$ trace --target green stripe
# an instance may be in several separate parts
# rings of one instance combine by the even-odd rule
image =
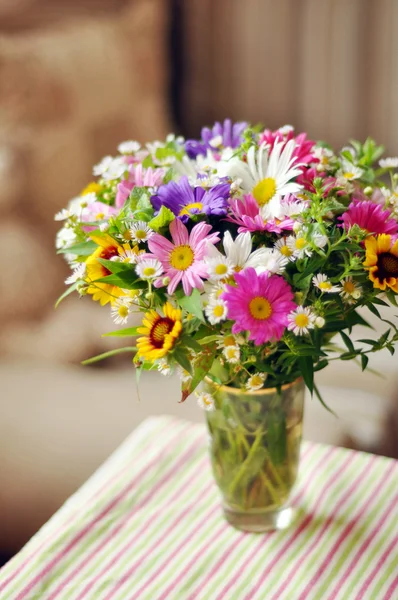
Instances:
[[[97,555],[97,560],[93,563],[85,570],[81,572],[79,579],[89,579],[102,568],[105,567],[107,562],[112,559],[112,556],[117,554],[122,546],[134,532],[138,520],[138,527],[147,515],[139,512],[136,517],[131,519],[128,528],[123,528],[123,535],[119,534],[117,539],[113,540],[112,544]],[[162,502],[167,502],[168,497],[172,495],[175,490],[182,485],[185,476],[190,476],[189,472],[182,474],[180,479],[172,478],[166,487],[162,488]],[[166,513],[163,518],[156,526],[158,529],[169,524],[169,515]],[[203,459],[203,454],[199,454],[192,460],[192,468]],[[76,580],[74,587],[70,588],[71,592],[78,591],[82,587],[82,583],[78,580]],[[138,542],[133,549],[136,554],[142,548],[143,544]],[[96,591],[97,584],[90,589],[90,595]],[[184,492],[181,493],[181,502],[185,500]],[[158,505],[154,504],[153,508],[156,509]],[[158,509],[161,510],[162,506],[161,504]],[[149,510],[150,505],[146,506]],[[187,489],[187,494],[190,492]]]
[[[18,592],[26,586],[29,582],[30,578],[35,576],[35,573],[38,569],[38,564],[42,563],[44,553],[41,553],[38,559],[34,560],[27,568],[22,570],[16,578],[12,586],[7,592],[10,599],[16,596]],[[113,487],[105,491],[105,495],[101,495],[98,499],[97,503],[89,510],[94,514],[101,509],[104,503],[108,502],[110,498],[120,489],[126,487],[126,482],[122,479],[118,479],[115,483]],[[50,546],[45,548],[45,555],[51,556],[66,542],[65,538],[69,538],[73,532],[69,528],[53,542]],[[144,440],[145,443],[140,447],[139,451],[151,446],[152,435]],[[177,426],[171,431],[175,434],[178,433],[179,429],[185,429],[186,423],[176,423]],[[73,522],[74,528],[78,525],[79,517]],[[54,530],[58,528],[57,522],[54,520]],[[162,431],[163,421],[158,429]],[[53,530],[48,532],[52,534]],[[131,455],[131,459],[135,458]],[[85,513],[83,516],[87,516]],[[133,470],[133,462],[132,467]]]
[[[373,582],[373,588],[370,586],[367,591],[370,598],[378,599],[383,597],[378,593],[382,590],[383,586],[387,584],[387,581],[390,585],[393,580],[389,581],[392,575],[396,576],[397,572],[397,562],[396,555],[391,551],[391,558],[390,562],[388,566],[386,566],[386,562],[378,572],[379,578],[376,576]]]

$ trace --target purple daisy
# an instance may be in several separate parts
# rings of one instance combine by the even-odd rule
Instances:
[[[192,215],[199,214],[225,216],[227,212],[227,201],[230,191],[230,183],[225,183],[219,184],[207,190],[200,186],[192,187],[189,182],[187,176],[183,176],[178,182],[171,181],[167,184],[160,187],[155,195],[151,196],[151,203],[157,213],[163,205],[168,208],[185,223],[187,222]]]
[[[371,201],[367,201],[353,200],[349,206],[347,211],[338,219],[342,222],[341,226],[348,229],[355,224],[369,233],[378,234],[390,234],[394,235],[398,234],[398,224],[396,220],[392,218],[390,210],[383,210],[382,206]]]
[[[242,133],[246,129],[248,124],[245,122],[232,123],[231,119],[225,119],[223,124],[216,122],[212,128],[204,127],[201,131],[201,140],[197,140],[191,139],[186,141],[185,145],[185,149],[189,157],[193,159],[197,157],[199,154],[206,155],[208,150],[215,150],[220,149],[211,142],[216,138],[221,138],[223,147],[237,148],[242,143],[243,139]]]

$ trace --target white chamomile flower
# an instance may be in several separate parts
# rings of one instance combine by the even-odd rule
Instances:
[[[278,129],[278,131],[281,135],[286,136],[290,134],[288,133],[294,132],[294,128],[292,125],[286,124]]]
[[[131,248],[126,246],[125,248],[123,245],[123,249],[119,249],[119,256],[114,256],[116,257],[111,258],[111,260],[115,260],[124,263],[136,264],[139,256],[137,251],[136,248]]]
[[[274,246],[274,250],[280,254],[288,261],[295,261],[297,257],[295,253],[294,249],[292,249],[291,244],[287,243],[288,238],[283,237],[285,238],[282,238],[278,239]]]
[[[139,243],[146,242],[150,239],[155,232],[150,228],[146,222],[142,221],[137,221],[132,225],[130,229],[131,239]]]
[[[141,148],[141,144],[138,141],[134,140],[129,140],[123,142],[119,144],[118,149],[118,151],[122,154],[132,154],[136,152]]]
[[[55,214],[54,219],[56,221],[61,221],[66,220],[73,216],[73,214],[69,209],[65,209],[65,208]]]
[[[251,267],[255,268],[257,272],[261,272],[267,270],[267,260],[272,256],[272,249],[268,248],[260,248],[252,253],[252,238],[250,232],[245,232],[240,234],[233,240],[231,233],[227,230],[224,235],[223,244],[226,257],[212,245],[208,245],[208,257],[205,258],[206,262],[215,259],[221,261],[225,261],[236,271],[240,271],[246,268]]]
[[[289,202],[285,202],[281,201],[281,209],[285,218],[294,218],[296,219],[300,217],[304,211],[308,208],[308,203],[305,201]]]
[[[74,269],[72,273],[69,277],[65,279],[65,284],[69,285],[75,283],[79,280],[80,280],[84,279],[86,271],[86,263],[81,263],[75,268]]]
[[[325,274],[318,274],[312,278],[312,282],[314,286],[318,288],[322,292],[331,293],[335,293],[340,291],[340,287],[333,285]]]
[[[313,244],[322,249],[323,248],[327,245],[328,241],[328,237],[325,235],[318,233],[314,233],[316,234],[313,234],[311,239],[312,239]]]
[[[238,343],[237,337],[239,336],[235,336],[232,334],[227,334],[223,336],[217,341],[217,347],[220,348],[225,348],[229,346],[238,346],[239,341]]]
[[[206,392],[196,393],[197,397],[197,402],[199,406],[203,409],[207,411],[214,411],[215,409],[215,402],[213,396],[209,393]]]
[[[254,145],[250,147],[247,153],[247,163],[237,157],[233,157],[228,161],[221,161],[217,169],[219,174],[233,178],[238,178],[242,180],[241,189],[247,193],[251,193],[259,205],[261,216],[268,219],[273,218],[280,218],[284,217],[280,199],[287,194],[295,194],[301,190],[302,186],[291,180],[302,173],[296,162],[296,158],[292,156],[296,145],[295,139],[287,142],[276,142],[271,151],[264,142],[258,150]]]
[[[127,169],[127,165],[123,158],[124,157],[120,157],[114,158],[110,156],[105,156],[98,164],[94,166],[93,171],[94,176],[100,176],[104,179],[109,181],[113,180],[118,179],[122,176]]]
[[[257,267],[256,270],[257,272],[266,271],[270,274],[281,274],[284,272],[285,268],[289,261],[287,257],[283,256],[281,253],[274,249],[268,249],[268,255],[264,259],[263,265],[261,267]]]
[[[379,163],[380,167],[385,168],[391,168],[393,169],[398,168],[398,157],[387,157],[383,159],[380,159]]]
[[[331,160],[334,156],[333,151],[324,147],[316,146],[313,151],[314,158],[318,160],[319,162],[316,167],[318,171],[322,171],[326,169],[327,170],[330,165]]]
[[[131,298],[121,297],[114,301],[111,307],[111,316],[115,323],[116,324],[126,324],[129,316],[132,303]]]
[[[210,282],[220,281],[225,279],[231,276],[234,272],[234,266],[231,261],[220,252],[216,250],[217,254],[215,252],[213,256],[206,257],[205,260],[208,270],[208,278]]]
[[[310,256],[312,253],[311,247],[309,243],[303,236],[299,234],[298,236],[289,236],[286,241],[286,243],[293,253],[295,257],[299,258],[303,258],[305,255]]]
[[[97,197],[94,192],[90,192],[81,196],[76,197],[72,199],[69,203],[68,208],[70,212],[74,215],[79,216],[83,216],[86,209],[97,201]]]
[[[142,256],[144,257],[138,259],[136,269],[136,271],[139,277],[146,280],[151,280],[155,278],[160,277],[163,273],[163,269],[162,265],[159,260],[155,258],[151,258],[147,256]]]
[[[256,391],[262,388],[264,384],[266,378],[266,374],[262,373],[255,373],[254,375],[250,376],[247,382],[246,383],[246,389],[249,391]]]
[[[56,238],[56,248],[59,249],[63,248],[67,248],[72,245],[76,242],[76,235],[73,229],[69,227],[62,227],[58,232]]]
[[[180,379],[183,384],[191,383],[190,382],[192,378],[192,377],[189,372],[182,368],[183,367],[178,366],[178,372],[177,370]]]
[[[343,160],[341,168],[337,174],[338,179],[342,178],[348,181],[351,181],[360,178],[364,172],[363,169],[360,168],[347,161]]]
[[[238,346],[235,346],[231,345],[226,347],[225,347],[223,351],[223,354],[229,364],[236,364],[239,362],[240,358],[240,350]]]
[[[157,362],[156,361],[157,369],[162,375],[166,376],[170,375],[171,371],[171,368],[169,364],[165,358],[161,358]]]
[[[226,304],[223,300],[214,298],[209,301],[205,309],[206,316],[211,324],[214,325],[226,319],[227,315],[227,308]]]
[[[361,297],[362,293],[362,287],[357,283],[353,280],[352,276],[347,276],[342,282],[340,294],[344,300],[350,303],[353,303]]]
[[[297,308],[288,315],[288,322],[289,320],[288,329],[291,330],[296,335],[301,335],[308,334],[310,329],[314,328],[315,319],[316,317],[309,307],[298,306]]]

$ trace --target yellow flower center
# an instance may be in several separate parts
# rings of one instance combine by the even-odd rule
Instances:
[[[120,305],[118,309],[118,314],[121,318],[125,318],[127,317],[129,313],[128,308],[124,305]]]
[[[213,309],[213,313],[215,317],[219,317],[223,316],[224,312],[224,307],[220,305],[216,305]]]
[[[190,203],[183,207],[179,213],[179,216],[188,215],[194,210],[198,212],[202,212],[203,208],[203,204],[199,202],[194,202],[196,203]]]
[[[348,180],[349,180],[355,177],[354,173],[351,172],[347,172],[343,174],[343,177]]]
[[[355,291],[355,287],[354,283],[350,281],[346,281],[343,285],[343,289],[346,293],[351,294]]]
[[[284,245],[280,247],[280,253],[286,257],[288,257],[292,256],[293,252],[292,251],[287,245]]]
[[[103,212],[101,212],[96,215],[96,220],[101,220],[105,218],[105,216]]]
[[[225,347],[230,346],[234,346],[235,344],[235,338],[231,335],[229,335],[224,337],[224,345]]]
[[[81,196],[86,195],[90,193],[94,193],[98,194],[102,189],[102,187],[99,183],[95,182],[92,182],[88,184],[81,193]]]
[[[277,188],[275,179],[271,177],[267,177],[257,183],[252,192],[254,197],[259,205],[262,206],[270,201],[274,197]]]
[[[155,269],[152,267],[145,267],[143,270],[143,275],[147,277],[153,276],[155,273]]]
[[[132,239],[132,236],[130,231],[129,230],[125,230],[127,231],[123,232],[122,236],[124,240],[129,241]]]
[[[249,305],[249,309],[251,316],[257,320],[265,320],[269,318],[272,314],[272,308],[270,303],[265,297],[257,296],[250,301]]]
[[[135,237],[138,239],[142,240],[146,238],[147,234],[144,230],[137,230],[135,233]]]
[[[226,352],[228,359],[232,359],[236,357],[237,353],[237,349],[234,347],[229,347],[226,351]]]
[[[205,394],[202,396],[202,400],[205,405],[208,406],[212,405],[212,401],[211,397]]]
[[[297,238],[295,244],[296,248],[299,250],[303,249],[307,244],[306,240],[303,238]]]
[[[215,268],[215,273],[218,275],[224,275],[227,273],[228,269],[228,267],[224,264],[218,264]]]
[[[319,284],[319,288],[322,290],[330,290],[332,287],[331,283],[327,281],[324,281]]]
[[[304,328],[308,326],[309,322],[309,320],[308,316],[304,313],[300,313],[296,315],[295,320],[296,325],[300,328]]]
[[[255,375],[251,377],[250,383],[251,387],[262,387],[263,383],[263,379],[258,375]]]
[[[174,248],[170,255],[170,262],[171,266],[178,270],[184,271],[192,265],[194,261],[194,253],[190,246],[186,245],[181,245]]]

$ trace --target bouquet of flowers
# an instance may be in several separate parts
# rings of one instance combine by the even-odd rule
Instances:
[[[273,131],[227,120],[202,130],[200,140],[188,140],[172,135],[144,146],[133,140],[120,144],[117,157],[106,156],[94,169],[95,179],[54,218],[64,223],[57,237],[57,251],[63,254],[73,270],[62,298],[75,290],[108,307],[115,323],[126,327],[104,335],[132,338],[139,336],[136,343],[91,359],[97,359],[115,352],[131,352],[137,371],[155,369],[166,375],[176,369],[182,380],[182,401],[193,392],[208,373],[213,381],[249,391],[281,386],[302,376],[309,390],[318,394],[313,373],[326,367],[330,360],[356,360],[365,370],[370,353],[386,348],[393,354],[398,335],[397,325],[388,321],[384,335],[354,344],[349,335],[355,324],[368,325],[357,309],[365,306],[382,320],[378,307],[398,303],[398,158],[379,159],[384,151],[369,138],[363,144],[355,141],[336,154],[327,144],[310,140],[305,133],[297,135],[289,125]],[[198,393],[198,402],[205,410],[214,410],[214,398],[207,392]],[[135,312],[143,313],[141,326],[129,326],[129,320]]]

